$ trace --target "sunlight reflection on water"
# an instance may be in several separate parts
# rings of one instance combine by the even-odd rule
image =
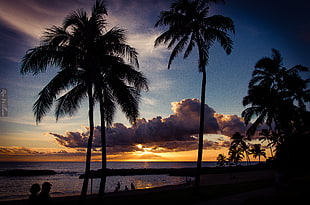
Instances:
[[[0,201],[6,200],[28,198],[30,186],[35,183],[41,184],[47,181],[53,184],[51,191],[51,196],[79,195],[82,186],[83,180],[79,179],[79,175],[83,173],[85,164],[81,162],[75,162],[69,163],[57,162],[50,163],[46,162],[42,163],[4,163],[0,162],[0,170],[15,169],[51,169],[61,174],[45,176],[8,177],[4,177],[0,176],[1,183],[0,184]],[[130,184],[133,183],[136,189],[143,189],[185,183],[185,177],[162,175],[138,175],[134,176],[108,176],[107,179],[106,188],[105,192],[113,192],[120,181],[121,186],[120,190],[124,191],[126,186],[130,189]],[[112,168],[173,168],[190,167],[195,166],[195,163],[191,164],[185,163],[131,163],[109,163],[107,167]],[[98,193],[99,189],[100,179],[93,179],[92,193]],[[92,170],[100,169],[101,163],[92,163]],[[89,182],[89,195],[91,188],[91,182]]]

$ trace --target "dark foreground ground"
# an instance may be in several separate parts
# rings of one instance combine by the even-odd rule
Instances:
[[[204,174],[201,178],[200,195],[194,194],[192,185],[187,184],[149,189],[115,193],[106,194],[104,199],[99,200],[96,196],[90,196],[82,204],[88,205],[109,204],[115,204],[119,205],[132,204],[164,205],[183,204],[206,204],[210,205],[215,204],[219,205],[224,204],[232,205],[237,204],[251,205],[262,204],[289,204],[293,203],[298,204],[304,204],[310,195],[310,191],[309,187],[310,181],[310,174],[299,176],[295,176],[288,180],[285,186],[282,190],[275,190],[275,172],[271,169],[256,169],[251,170],[243,170],[228,172]],[[66,205],[72,205],[79,204],[78,196],[70,196],[68,197],[53,198],[53,204]],[[1,205],[21,205],[28,204],[26,199],[17,201],[0,202]]]

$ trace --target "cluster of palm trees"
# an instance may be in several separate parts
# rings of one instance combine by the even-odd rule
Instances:
[[[246,133],[248,137],[252,137],[260,127],[268,127],[261,131],[262,139],[267,141],[269,147],[275,148],[275,156],[276,162],[280,169],[288,169],[290,164],[299,159],[302,155],[306,154],[305,151],[309,142],[310,126],[310,113],[305,106],[310,102],[310,89],[307,87],[310,82],[309,78],[304,79],[301,74],[308,71],[308,68],[301,65],[296,65],[290,68],[283,67],[283,60],[279,51],[272,48],[272,56],[262,58],[256,63],[248,89],[248,95],[243,98],[243,106],[249,106],[242,112],[242,116],[249,127]],[[250,123],[253,118],[254,122]]]
[[[223,154],[219,154],[217,158],[217,163],[219,166],[223,166],[228,164],[230,165],[232,164],[237,165],[245,158],[248,165],[251,165],[250,156],[251,154],[256,159],[258,156],[258,162],[260,163],[261,156],[265,158],[266,158],[266,154],[265,149],[262,149],[261,144],[256,144],[250,145],[246,143],[246,140],[250,140],[238,132],[236,132],[231,138],[232,142],[228,152],[228,157],[227,157]]]
[[[53,26],[45,31],[39,46],[29,49],[22,60],[21,74],[31,73],[38,75],[50,67],[56,67],[60,69],[56,75],[40,92],[33,106],[37,124],[50,111],[54,103],[56,119],[67,115],[72,116],[76,113],[83,99],[88,99],[89,133],[86,160],[85,176],[81,196],[83,200],[86,196],[90,171],[91,153],[94,129],[94,109],[95,103],[99,103],[100,113],[102,152],[102,176],[100,185],[99,196],[104,195],[106,162],[105,128],[112,124],[117,104],[120,107],[130,122],[134,123],[139,113],[139,103],[141,91],[148,90],[148,79],[139,71],[138,54],[136,50],[126,43],[126,35],[124,29],[116,27],[108,30],[106,19],[107,11],[103,0],[96,0],[89,17],[83,8],[73,12],[64,19],[62,26]],[[183,52],[186,59],[195,47],[198,52],[198,69],[202,74],[199,139],[197,163],[197,171],[195,183],[196,191],[199,192],[200,175],[203,146],[205,97],[206,87],[206,67],[208,63],[210,47],[217,41],[227,54],[231,53],[233,43],[228,33],[235,33],[234,22],[230,18],[220,15],[209,16],[210,3],[225,2],[221,0],[176,0],[171,6],[169,10],[161,12],[155,27],[163,27],[167,29],[155,40],[155,47],[161,44],[167,45],[167,49],[172,49],[168,64],[169,69],[176,56]],[[285,141],[282,135],[292,134],[297,127],[304,127],[305,118],[298,118],[305,113],[305,102],[309,102],[309,91],[305,91],[308,81],[303,81],[298,74],[298,71],[306,71],[304,66],[296,66],[291,69],[281,67],[280,53],[274,50],[273,59],[265,58],[258,62],[249,86],[249,94],[244,98],[243,105],[253,105],[246,109],[242,114],[247,124],[256,115],[256,120],[251,126],[247,133],[248,137],[254,134],[258,126],[265,123],[269,126],[272,137],[268,138],[279,147]],[[236,134],[234,149],[238,150],[243,145]],[[289,112],[289,117],[283,114],[284,109]]]
[[[79,108],[82,100],[88,99],[89,110],[88,114],[89,118],[89,132],[86,161],[85,175],[81,195],[81,199],[85,198],[87,192],[90,170],[91,154],[94,129],[94,107],[95,103],[99,103],[100,110],[102,153],[102,176],[100,185],[99,196],[103,196],[105,185],[106,156],[105,127],[111,125],[118,104],[130,122],[134,123],[139,114],[139,109],[140,91],[148,89],[148,82],[145,76],[136,69],[139,67],[136,50],[126,43],[126,37],[124,29],[114,27],[107,31],[105,18],[107,11],[103,1],[97,0],[93,7],[90,16],[82,9],[76,11],[67,16],[64,20],[62,26],[54,26],[48,29],[43,37],[39,46],[28,50],[22,61],[21,74],[32,73],[35,75],[45,71],[49,66],[56,67],[60,69],[56,76],[43,88],[33,106],[33,110],[38,124],[56,102],[55,111],[56,120],[57,119],[66,115],[73,116]]]
[[[103,196],[105,180],[104,171],[106,167],[105,127],[111,125],[116,104],[119,104],[122,110],[130,121],[134,122],[138,114],[138,105],[140,97],[140,90],[148,90],[148,82],[141,72],[136,71],[138,64],[137,53],[135,49],[126,44],[124,30],[116,27],[106,32],[106,20],[107,10],[102,0],[96,0],[90,16],[82,9],[75,11],[64,19],[62,27],[54,26],[46,31],[39,46],[28,50],[22,61],[21,74],[32,73],[36,75],[46,70],[49,65],[60,69],[59,73],[43,89],[39,94],[33,108],[33,110],[38,124],[56,102],[55,119],[66,115],[73,116],[78,109],[82,100],[88,97],[89,111],[89,133],[86,162],[85,175],[81,196],[85,198],[87,192],[88,178],[90,171],[91,152],[94,126],[94,103],[99,102],[101,120],[102,160],[102,176],[99,195]],[[215,42],[219,42],[228,55],[232,51],[232,41],[227,32],[234,32],[234,24],[230,18],[219,15],[209,16],[209,2],[224,2],[219,0],[179,0],[171,4],[170,10],[161,12],[155,27],[163,26],[169,29],[156,39],[155,46],[166,44],[169,49],[173,47],[168,65],[168,69],[174,58],[185,49],[184,58],[187,58],[196,45],[198,50],[199,60],[199,72],[203,73],[201,96],[201,117],[200,121],[196,184],[198,190],[200,179],[200,171],[202,158],[204,125],[204,114],[206,79],[206,68],[209,56],[209,49]]]
[[[301,74],[304,72],[308,72],[308,68],[301,65],[296,65],[288,69],[283,66],[283,60],[279,51],[272,48],[272,56],[260,59],[256,64],[248,88],[248,95],[243,98],[243,106],[249,106],[242,112],[242,116],[245,120],[245,124],[249,126],[246,133],[246,138],[237,132],[232,137],[232,144],[229,150],[230,157],[226,158],[223,154],[219,155],[217,159],[220,166],[229,160],[236,163],[245,157],[249,163],[249,153],[256,157],[265,156],[265,150],[261,149],[260,144],[253,145],[251,149],[244,140],[249,140],[258,133],[260,140],[267,142],[270,149],[271,157],[279,170],[284,171],[289,171],[293,167],[294,170],[301,170],[295,166],[301,165],[302,169],[308,166],[302,166],[304,163],[302,156],[306,155],[310,141],[309,137],[310,133],[310,113],[305,106],[310,102],[310,90],[308,85],[310,82],[309,78],[304,79]],[[251,122],[252,118],[255,121]],[[294,164],[294,167],[289,165]]]

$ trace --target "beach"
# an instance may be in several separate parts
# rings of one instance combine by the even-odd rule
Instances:
[[[201,177],[201,185],[203,188],[201,191],[201,196],[205,195],[205,190],[208,190],[207,194],[211,194],[212,190],[230,189],[233,195],[234,191],[234,185],[242,186],[246,186],[244,191],[248,191],[254,188],[255,189],[263,188],[272,186],[274,182],[274,171],[270,169],[260,170],[242,171],[222,173],[204,174]],[[188,184],[174,185],[154,188],[123,192],[114,193],[110,193],[106,194],[104,199],[115,203],[120,200],[128,201],[133,200],[138,200],[137,204],[143,204],[144,200],[153,199],[152,205],[158,198],[167,199],[167,203],[172,199],[169,199],[169,195],[173,196],[176,192],[183,192],[187,194],[192,194],[192,184]],[[79,196],[75,195],[76,196],[56,197],[53,198],[54,204],[77,204]],[[0,202],[0,204],[7,205],[18,205],[25,204],[28,200],[14,200],[12,201]],[[97,203],[97,198],[94,194],[94,196],[88,196],[87,204]],[[196,197],[191,204],[202,203],[198,197]],[[166,204],[163,200],[160,204]],[[222,198],[219,196],[215,196],[215,198]],[[202,201],[207,198],[202,197]],[[212,199],[213,195],[211,198],[207,197],[208,199]]]

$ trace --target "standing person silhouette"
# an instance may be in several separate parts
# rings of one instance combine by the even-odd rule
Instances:
[[[30,205],[36,205],[40,204],[38,202],[38,193],[41,189],[39,184],[33,184],[30,189],[30,191],[31,195],[29,196],[28,203]]]
[[[44,182],[42,185],[42,189],[39,195],[38,194],[39,203],[43,205],[43,204],[46,205],[51,205],[52,203],[52,199],[49,194],[49,193],[51,189],[52,184],[51,184],[48,182]]]
[[[133,183],[131,183],[131,190],[135,190],[135,187]]]

